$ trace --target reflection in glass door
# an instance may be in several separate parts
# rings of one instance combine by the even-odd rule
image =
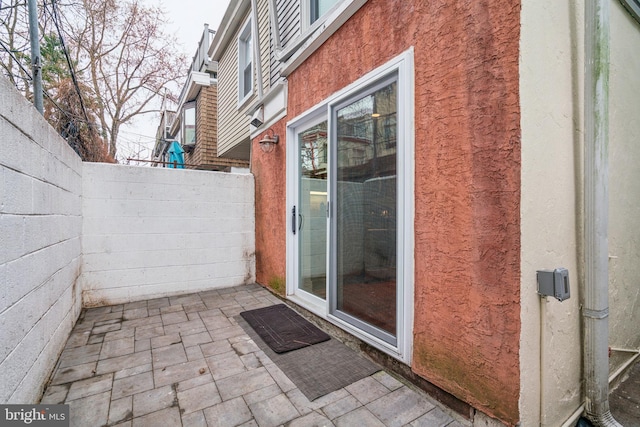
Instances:
[[[393,76],[372,87],[365,94],[354,97],[336,106],[333,111],[332,134],[335,138],[332,154],[335,164],[332,168],[331,189],[335,205],[332,210],[332,254],[331,311],[335,316],[393,345],[397,344],[397,208],[397,140],[397,78]]]
[[[299,158],[299,211],[297,221],[299,244],[299,281],[298,288],[322,299],[326,299],[326,268],[327,216],[327,120],[297,133]]]

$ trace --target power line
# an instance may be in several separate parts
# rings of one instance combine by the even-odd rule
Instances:
[[[88,116],[76,76],[74,68],[65,45],[61,30],[60,29],[59,22],[55,0],[51,0],[51,6],[54,14],[48,13],[52,16],[54,24],[56,28],[59,38],[70,72],[72,80],[78,96],[81,107],[85,119],[89,124],[89,120]],[[47,5],[46,1],[43,1],[45,10],[47,10]]]
[[[88,126],[97,128],[98,126],[94,123],[90,121],[86,120],[81,117],[62,108],[48,92],[47,90],[43,88],[43,95],[62,113],[68,118],[78,121],[83,122]],[[25,74],[25,76],[16,76],[30,81],[33,79],[29,71],[22,64],[19,60],[13,53],[4,43],[1,39],[0,42],[0,47],[8,53]]]
[[[0,44],[1,46],[13,59],[26,75],[29,80],[33,80],[33,79],[30,72],[24,67],[18,59],[8,47],[0,39]]]
[[[33,79],[29,72],[13,54],[13,52],[9,49],[6,46],[0,39],[0,45],[13,59],[16,63],[22,70],[25,74],[28,81]],[[63,113],[69,117],[73,117],[74,115],[60,107],[53,98],[47,91],[43,89],[43,93],[54,105],[56,107]]]
[[[127,134],[136,136],[141,137],[144,139],[151,140],[155,141],[157,137],[133,132],[124,130],[120,130],[119,133],[125,133]]]

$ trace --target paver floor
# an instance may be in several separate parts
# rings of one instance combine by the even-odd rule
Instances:
[[[61,356],[52,380],[40,403],[69,403],[72,426],[263,426],[398,426],[464,426],[423,393],[407,386],[384,370],[311,402],[257,346],[233,318],[242,311],[282,303],[279,299],[258,285],[249,285],[85,310],[76,325]]]
[[[611,393],[609,399],[612,414],[619,423],[626,427],[640,427],[640,362],[636,362],[629,370],[625,376],[626,378]]]

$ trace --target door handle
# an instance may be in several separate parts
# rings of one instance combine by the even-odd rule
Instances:
[[[297,218],[296,211],[296,206],[294,205],[292,209],[292,231],[295,236],[297,228],[296,225]]]

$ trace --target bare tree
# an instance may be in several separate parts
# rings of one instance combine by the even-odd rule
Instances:
[[[101,137],[94,112],[95,108],[93,98],[89,98],[89,102],[81,102],[76,88],[71,78],[64,78],[56,82],[55,90],[56,94],[55,99],[47,98],[44,103],[45,108],[44,116],[84,161],[113,163],[115,161],[108,153],[106,144]],[[81,91],[85,96],[91,93],[91,89],[80,84]]]
[[[4,75],[29,99],[31,95],[30,90],[30,80],[31,80],[29,59],[28,55],[29,51],[28,26],[27,8],[25,0],[9,0],[8,2],[3,1],[0,10],[0,66]]]
[[[165,32],[167,22],[163,9],[143,5],[137,0],[48,0],[40,2],[39,23],[42,44],[51,43],[45,36],[62,38],[70,56],[67,67],[75,67],[75,75],[49,75],[53,78],[45,83],[45,90],[53,93],[52,105],[63,104],[73,109],[71,116],[76,114],[96,120],[98,126],[88,123],[90,131],[84,135],[94,139],[94,130],[107,143],[110,156],[116,159],[118,136],[122,125],[142,114],[158,111],[154,101],[164,87],[184,76],[186,57],[179,49],[175,37]],[[26,0],[0,0],[0,70],[30,99],[30,64]],[[54,48],[48,59],[56,61],[62,60]],[[70,117],[64,114],[55,114],[50,110],[49,119]],[[58,72],[59,62],[55,62],[51,71]],[[69,89],[73,89],[80,94],[74,98]],[[53,124],[55,128],[65,129],[64,125]],[[58,92],[66,98],[57,98]],[[92,111],[84,112],[90,105]]]
[[[167,83],[176,81],[183,76],[186,59],[183,53],[178,52],[176,38],[165,33],[166,23],[165,13],[159,8],[143,6],[136,0],[84,0],[73,7],[66,8],[65,14],[71,38],[72,47],[79,72],[86,77],[85,83],[90,86],[96,98],[99,118],[104,138],[108,141],[110,154],[116,158],[118,136],[121,126],[140,114],[150,113],[157,110],[152,102]]]
[[[47,96],[44,103],[44,116],[84,161],[101,162],[114,162],[113,158],[108,155],[106,145],[100,134],[97,124],[95,98],[91,96],[91,89],[87,86],[80,83],[73,77],[63,45],[59,38],[52,34],[45,34],[42,41],[40,50],[42,59],[42,78],[47,90]],[[81,99],[81,95],[85,100]]]

